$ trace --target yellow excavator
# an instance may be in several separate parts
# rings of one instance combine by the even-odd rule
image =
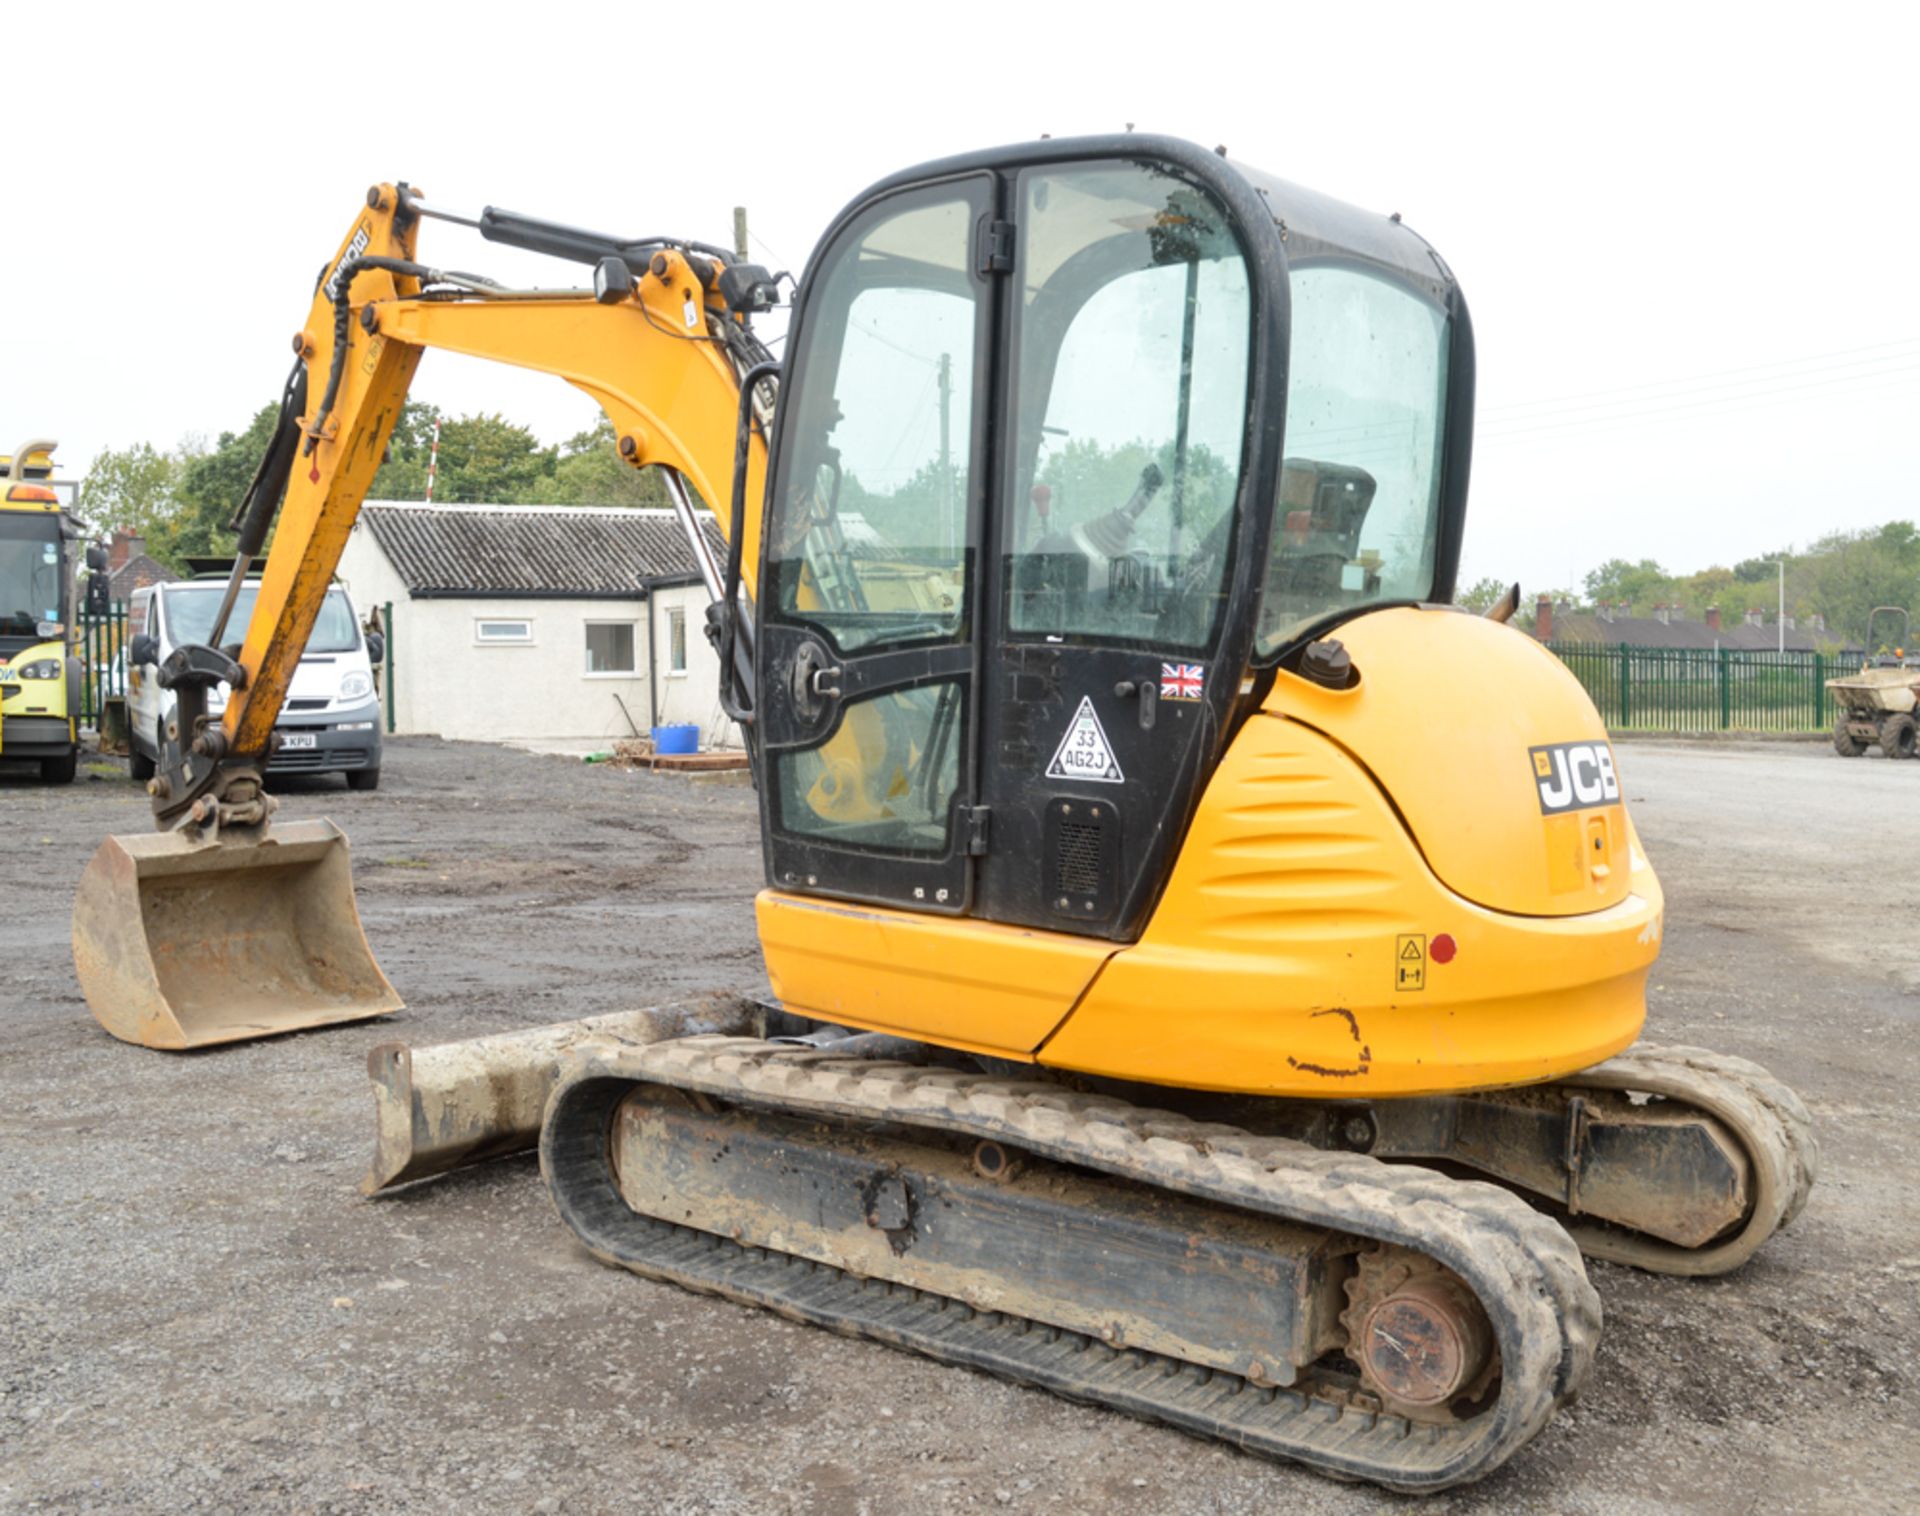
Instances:
[[[1435,1490],[1485,1475],[1537,1433],[1587,1376],[1601,1321],[1581,1253],[1682,1274],[1733,1269],[1804,1204],[1817,1158],[1805,1107],[1760,1068],[1700,1050],[1636,1046],[1664,913],[1599,716],[1571,674],[1518,629],[1450,605],[1465,522],[1475,360],[1468,310],[1448,264],[1414,231],[1178,140],[1133,135],[1039,142],[947,159],[881,181],[837,217],[795,292],[782,362],[754,334],[783,281],[723,249],[667,237],[617,238],[498,210],[459,215],[401,183],[375,186],[315,288],[271,448],[239,512],[238,587],[278,519],[251,622],[172,653],[158,677],[179,693],[178,761],[152,781],[157,832],[104,842],[75,903],[75,958],[89,1003],[111,1032],[148,1046],[185,1047],[381,1014],[398,1004],[360,933],[342,837],[325,822],[273,825],[261,774],[286,686],[423,351],[435,347],[558,374],[601,404],[629,464],[660,468],[707,584],[728,709],[750,735],[768,880],[755,905],[772,996],[577,1025],[435,1065],[376,1049],[392,1121],[438,1155],[409,1171],[400,1155],[370,1185],[501,1150],[533,1124],[557,1210],[595,1256],[631,1270],[1397,1490]],[[419,261],[430,219],[593,268],[592,289],[516,289]],[[694,496],[718,507],[726,558],[708,553]]]

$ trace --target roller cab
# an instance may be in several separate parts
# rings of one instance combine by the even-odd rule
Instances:
[[[1554,1078],[1631,1042],[1658,939],[1659,890],[1633,842],[1603,725],[1575,681],[1518,631],[1450,609],[1465,513],[1474,365],[1468,310],[1446,262],[1412,230],[1184,144],[1132,136],[1050,143],[949,161],[882,183],[842,215],[816,256],[793,328],[760,543],[755,685],[768,883],[759,923],[775,988],[800,1013],[1130,1080],[1267,1094],[1410,1093]]]

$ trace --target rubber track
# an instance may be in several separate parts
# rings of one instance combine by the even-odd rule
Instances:
[[[1759,1065],[1734,1056],[1691,1047],[1635,1046],[1622,1055],[1559,1082],[1564,1087],[1646,1092],[1700,1108],[1724,1123],[1747,1151],[1754,1180],[1754,1203],[1742,1228],[1732,1236],[1703,1248],[1689,1249],[1619,1228],[1572,1219],[1567,1227],[1585,1254],[1656,1272],[1692,1276],[1720,1275],[1744,1264],[1773,1233],[1788,1224],[1804,1205],[1818,1172],[1819,1152],[1810,1115],[1798,1095]]]
[[[552,1099],[542,1135],[541,1164],[560,1215],[597,1257],[638,1273],[775,1310],[789,1317],[960,1364],[1348,1478],[1411,1492],[1438,1490],[1486,1475],[1534,1436],[1585,1379],[1600,1329],[1600,1304],[1563,1227],[1496,1186],[1190,1120],[1107,1097],[917,1065],[882,1063],[747,1039],[696,1037],[646,1045],[594,1045]],[[1003,1140],[1042,1156],[1296,1222],[1412,1247],[1439,1259],[1470,1284],[1488,1312],[1502,1359],[1501,1389],[1494,1405],[1465,1423],[1436,1427],[1354,1408],[1006,1316],[639,1215],[618,1196],[609,1169],[609,1123],[635,1082],[678,1086],[732,1103],[846,1122],[883,1122]]]

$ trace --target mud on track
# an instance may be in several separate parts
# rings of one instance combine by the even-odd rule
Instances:
[[[100,1032],[73,988],[66,917],[81,866],[105,832],[146,828],[146,802],[111,762],[58,791],[0,767],[0,1511],[774,1510],[1365,1511],[1416,1507],[1129,1421],[614,1273],[586,1260],[554,1219],[530,1160],[512,1160],[368,1203],[354,1192],[372,1137],[363,1055],[379,1039],[443,1040],[760,982],[750,903],[761,865],[752,791],[465,744],[393,740],[379,793],[352,795],[330,780],[282,788],[288,814],[332,816],[350,836],[367,934],[409,1009],[388,1021],[177,1057],[125,1047]],[[1423,1512],[1905,1511],[1920,1479],[1920,1158],[1911,1118],[1920,1065],[1920,765],[1838,759],[1810,745],[1631,745],[1618,749],[1631,805],[1670,896],[1649,1036],[1752,1056],[1800,1088],[1818,1120],[1826,1167],[1806,1214],[1733,1279],[1691,1283],[1590,1264],[1608,1318],[1585,1398],[1493,1480],[1417,1506]]]

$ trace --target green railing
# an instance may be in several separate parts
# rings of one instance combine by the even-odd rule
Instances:
[[[1856,671],[1857,659],[1805,652],[1758,652],[1721,649],[1638,648],[1623,644],[1551,642],[1546,644],[1581,681],[1611,730],[1684,732],[1735,731],[1795,733],[1829,731],[1837,711],[1824,681]]]
[[[126,667],[121,654],[127,639],[127,606],[123,603],[112,603],[102,612],[81,611],[78,622],[79,645],[76,651],[82,662],[81,721],[98,728],[101,708],[107,696],[125,696]]]

